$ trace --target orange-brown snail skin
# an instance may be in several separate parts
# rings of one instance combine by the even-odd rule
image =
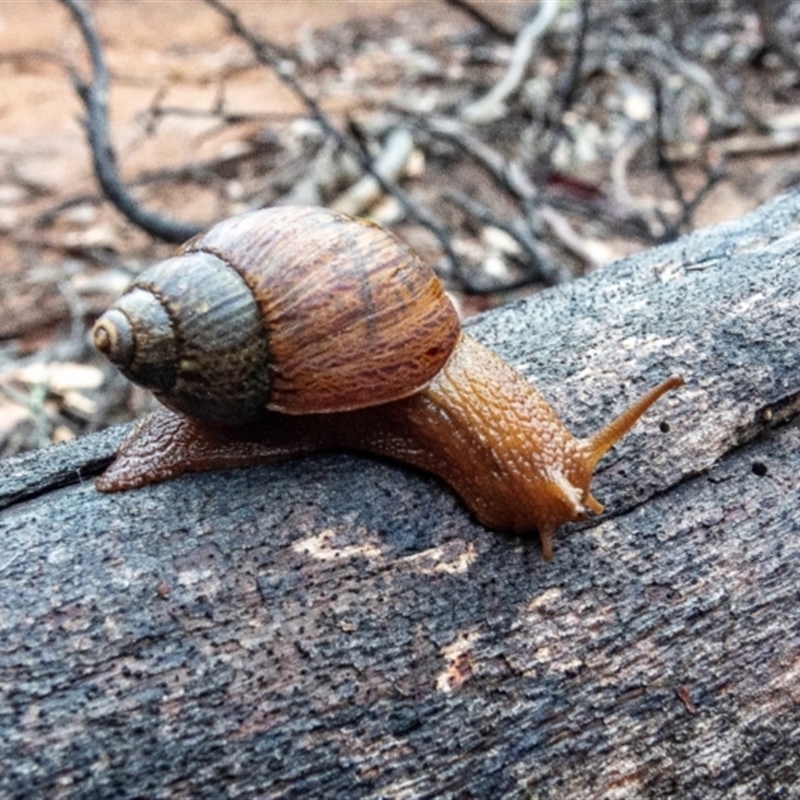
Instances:
[[[168,407],[141,421],[121,445],[114,462],[96,482],[101,491],[125,490],[191,472],[272,462],[327,449],[357,449],[405,462],[439,475],[456,491],[482,524],[491,529],[539,534],[545,559],[552,557],[552,538],[559,525],[603,510],[589,489],[596,463],[661,395],[684,382],[673,376],[651,390],[596,435],[587,439],[573,438],[538,391],[501,358],[462,333],[454,310],[431,270],[391,234],[376,226],[318,208],[276,208],[242,215],[223,222],[187,243],[177,257],[147,270],[94,327],[95,344],[131,378],[151,388]],[[185,344],[195,328],[212,343]],[[245,402],[235,406],[237,385],[244,388]],[[197,270],[206,289],[193,289]],[[210,358],[224,363],[205,366]],[[220,323],[222,332],[207,331]]]

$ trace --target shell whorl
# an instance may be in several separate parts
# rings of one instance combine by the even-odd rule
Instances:
[[[191,417],[222,423],[245,422],[257,417],[265,406],[268,395],[268,354],[258,309],[247,286],[235,271],[215,257],[204,252],[177,256],[150,267],[139,275],[126,292],[96,323],[93,334],[95,345],[132,381],[149,389],[166,405]]]

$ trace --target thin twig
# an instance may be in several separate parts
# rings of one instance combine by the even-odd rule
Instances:
[[[92,67],[92,83],[84,82],[75,71],[71,70],[73,84],[84,105],[87,114],[84,124],[91,151],[95,174],[106,196],[125,217],[151,235],[169,242],[182,242],[199,232],[201,226],[169,219],[141,207],[122,182],[118,171],[115,152],[109,136],[107,101],[109,90],[109,75],[104,59],[101,45],[88,10],[82,0],[61,0],[78,25],[90,56]]]
[[[753,0],[753,5],[761,22],[764,39],[767,45],[777,52],[797,74],[800,79],[800,56],[797,52],[796,42],[786,31],[787,22],[786,17],[788,9],[782,8],[780,3],[776,3],[775,0]]]
[[[684,191],[675,173],[674,166],[666,154],[665,115],[665,103],[663,83],[653,77],[655,105],[655,142],[658,161],[658,167],[664,175],[675,197],[682,206],[685,202]]]
[[[501,26],[486,15],[472,4],[466,0],[443,0],[449,5],[461,11],[469,16],[497,37],[508,42],[513,42],[515,38],[514,32],[508,30]]]
[[[672,221],[666,219],[665,215],[656,209],[657,214],[664,227],[664,233],[657,238],[657,242],[666,242],[676,238],[690,221],[699,205],[709,192],[725,175],[724,162],[715,168],[708,164],[704,166],[705,182],[692,199],[688,199],[677,177],[674,165],[667,155],[667,146],[664,131],[664,112],[663,87],[659,81],[654,81],[656,118],[655,135],[658,164],[682,210],[678,218]]]
[[[387,138],[384,148],[376,158],[373,165],[375,172],[387,181],[393,181],[401,175],[414,149],[414,141],[409,129],[400,127],[393,130]],[[373,175],[365,175],[353,184],[329,205],[333,210],[352,215],[364,214],[381,196],[381,187]]]
[[[649,58],[662,65],[668,70],[681,75],[689,82],[698,87],[704,92],[708,100],[710,117],[715,124],[725,128],[735,124],[735,116],[741,116],[742,112],[739,105],[729,92],[719,86],[710,72],[705,66],[686,57],[670,43],[653,36],[637,33],[626,37],[616,34],[607,41],[609,51],[624,55],[625,59],[640,67],[642,58]]]
[[[494,180],[500,188],[510,193],[519,203],[534,202],[538,196],[538,192],[522,164],[510,160],[476,137],[466,132],[463,125],[456,119],[442,117],[414,118],[415,124],[421,129],[436,137],[449,142],[464,152]]]
[[[223,169],[235,164],[257,157],[268,151],[268,145],[254,145],[245,152],[215,157],[208,160],[195,162],[175,167],[167,167],[154,170],[146,170],[130,180],[128,184],[135,187],[168,182],[189,182],[206,183]],[[75,206],[87,203],[96,204],[102,202],[102,196],[98,194],[83,193],[66,199],[39,213],[33,220],[34,227],[44,227],[52,224],[61,213]]]
[[[534,45],[556,18],[559,8],[558,0],[540,0],[538,14],[521,29],[516,39],[508,68],[502,79],[483,97],[465,107],[461,115],[465,121],[479,124],[494,121],[503,117],[507,113],[506,100],[517,91],[525,76],[529,64],[534,54]]]
[[[22,551],[18,549],[11,558],[6,560],[3,564],[0,564],[0,575],[13,564]]]
[[[487,293],[493,291],[506,291],[539,282],[549,285],[554,285],[569,279],[554,265],[545,261],[540,255],[535,238],[521,217],[510,223],[499,218],[483,204],[461,193],[450,192],[445,195],[444,199],[454,204],[486,225],[498,228],[508,234],[521,247],[527,258],[523,265],[526,274],[524,279],[511,283],[482,287],[471,283],[466,287],[470,293]]]
[[[586,43],[589,27],[589,14],[592,0],[580,0],[579,9],[580,22],[577,31],[574,52],[570,64],[570,69],[560,90],[560,111],[559,116],[561,117],[572,107],[580,81],[586,52]]]
[[[579,10],[580,18],[573,56],[570,62],[570,68],[559,92],[560,98],[559,106],[556,116],[556,121],[540,159],[540,163],[551,166],[554,152],[565,131],[564,118],[572,106],[575,100],[583,71],[586,52],[586,42],[589,26],[589,13],[591,0],[580,0]]]

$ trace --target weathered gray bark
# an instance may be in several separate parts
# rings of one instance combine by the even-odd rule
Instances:
[[[645,388],[673,371],[683,374],[688,384],[661,402],[606,460],[594,486],[609,515],[560,532],[551,564],[541,561],[538,543],[484,531],[439,481],[396,465],[336,453],[276,467],[189,477],[128,494],[99,495],[87,479],[111,453],[121,430],[0,463],[0,689],[0,796],[99,797],[786,797],[800,795],[800,334],[800,193],[781,197],[748,217],[612,265],[591,277],[485,316],[470,328],[474,335],[502,352],[539,386],[576,433],[589,433]]]

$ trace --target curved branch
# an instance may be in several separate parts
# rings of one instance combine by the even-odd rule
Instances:
[[[556,18],[559,9],[557,0],[540,0],[539,10],[535,18],[522,28],[516,39],[509,67],[503,78],[487,94],[464,109],[462,116],[466,121],[479,124],[494,121],[504,116],[506,112],[505,101],[518,89],[524,78],[529,64],[533,58],[535,44]]]
[[[152,236],[171,242],[180,243],[193,236],[201,230],[202,226],[170,219],[143,208],[135,199],[121,180],[117,166],[116,155],[109,136],[107,100],[109,87],[109,77],[100,42],[88,10],[82,0],[60,0],[72,16],[79,28],[91,60],[92,76],[91,82],[83,81],[75,71],[70,71],[73,84],[86,109],[86,116],[83,121],[90,147],[95,175],[105,195],[126,218]]]

